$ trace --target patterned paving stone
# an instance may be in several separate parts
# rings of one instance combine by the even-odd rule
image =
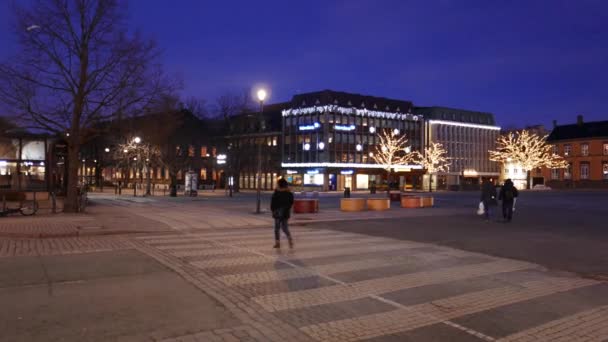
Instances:
[[[382,294],[382,297],[407,306],[430,302],[440,299],[464,294],[471,292],[508,286],[512,286],[515,288],[521,288],[521,286],[511,282],[506,282],[497,278],[498,275],[502,276],[515,275],[521,272],[527,272],[527,270],[521,271],[509,272],[478,277],[457,280],[400,290]]]
[[[524,289],[502,288],[481,291],[444,299],[430,303],[423,304],[378,314],[368,315],[351,319],[334,321],[300,328],[319,341],[354,341],[411,330],[438,323],[444,320],[449,320],[464,315],[487,310],[496,307],[526,300],[559,292],[567,291],[581,287],[592,285],[598,283],[591,280],[574,279],[547,279],[543,281],[524,283]]]
[[[372,338],[363,340],[366,342],[422,342],[443,342],[447,341],[454,342],[481,342],[485,340],[459,329],[455,328],[443,323],[438,323],[409,331]]]
[[[273,313],[276,317],[288,323],[298,327],[313,325],[321,323],[350,318],[395,310],[395,307],[379,300],[371,298],[363,298],[355,300],[315,306],[311,307],[292,310],[280,311]]]
[[[604,342],[608,340],[608,306],[603,306],[584,311],[556,320],[551,321],[545,324],[521,331],[498,340],[500,342],[521,342],[544,341],[560,342],[583,341],[591,341]]]
[[[347,286],[337,285],[322,290],[310,290],[252,298],[269,312],[276,311],[357,299],[373,294],[380,294],[397,290],[461,279],[496,273],[513,271],[532,267],[529,263],[501,260],[491,263],[468,265],[437,270],[396,276],[365,281],[351,284]]]
[[[472,257],[456,258],[446,258],[425,264],[418,262],[414,259],[397,265],[380,266],[376,268],[368,270],[346,272],[334,274],[333,277],[344,282],[352,282],[363,281],[378,278],[389,277],[397,275],[418,272],[425,270],[445,268],[464,265],[479,264],[489,262],[492,260],[491,259],[473,256]]]
[[[293,267],[289,264],[273,262],[267,262],[269,263],[255,264],[250,264],[240,265],[225,267],[209,267],[199,271],[204,272],[204,273],[215,277],[234,274],[238,274],[248,272],[258,272],[271,271],[285,269],[292,269]]]
[[[304,278],[291,279],[280,281],[274,281],[259,283],[243,285],[238,286],[240,292],[252,297],[257,296],[296,291],[312,289],[319,289],[328,286],[335,285],[335,282],[316,276],[302,277]]]
[[[580,288],[563,293],[554,294],[492,309],[480,313],[458,318],[454,322],[495,337],[502,337],[559,319],[571,315],[600,306],[608,305],[608,284],[602,283]]]

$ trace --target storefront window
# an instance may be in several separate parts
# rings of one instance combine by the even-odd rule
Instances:
[[[323,178],[324,178],[323,174],[305,174],[304,177],[304,185],[319,185],[319,186],[323,185]]]
[[[608,180],[608,162],[603,162],[602,165],[602,176],[604,180]]]
[[[0,189],[9,189],[18,187],[18,183],[17,162],[11,162],[0,160]]]
[[[369,175],[365,174],[357,174],[356,177],[356,188],[359,189],[368,189],[370,178],[369,180]]]
[[[581,163],[580,167],[581,179],[589,179],[589,163]]]

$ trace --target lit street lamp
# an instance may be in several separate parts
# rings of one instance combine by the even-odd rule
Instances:
[[[258,153],[257,157],[258,161],[257,170],[257,194],[256,211],[257,215],[261,213],[261,183],[262,161],[262,144],[258,142]],[[259,100],[260,104],[259,123],[258,121],[260,132],[262,128],[264,102],[267,96],[267,93],[265,89],[262,88],[257,91],[257,99]]]

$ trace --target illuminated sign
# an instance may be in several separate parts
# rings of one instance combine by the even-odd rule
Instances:
[[[226,159],[226,155],[224,154],[219,154],[217,157],[218,160],[224,160]]]
[[[287,169],[286,174],[296,174],[299,172],[295,170],[288,170]]]
[[[309,170],[308,169],[307,174],[317,174],[320,172],[317,170]]]
[[[314,123],[310,125],[305,125],[299,126],[299,130],[302,131],[315,130],[320,127],[320,124],[317,122]]]
[[[385,169],[389,166],[386,164],[378,164],[354,163],[341,163],[321,162],[316,163],[283,163],[280,165],[284,168],[297,167],[308,167],[325,168],[329,167],[346,168],[355,168],[378,169]],[[422,169],[422,165],[403,165],[403,167],[408,167],[411,169]]]
[[[345,131],[350,131],[355,130],[355,125],[353,124],[349,125],[334,125],[334,129],[336,130]]]
[[[355,172],[352,170],[343,170],[339,172],[343,175],[351,175]]]

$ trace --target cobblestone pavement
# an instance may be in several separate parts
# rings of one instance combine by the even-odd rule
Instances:
[[[166,341],[493,341],[608,341],[608,283],[545,270],[536,264],[500,258],[428,244],[335,231],[294,227],[295,249],[272,250],[272,231],[267,228],[205,230],[136,236],[130,239],[135,247],[170,268],[222,303],[242,322],[241,326],[173,338]]]

